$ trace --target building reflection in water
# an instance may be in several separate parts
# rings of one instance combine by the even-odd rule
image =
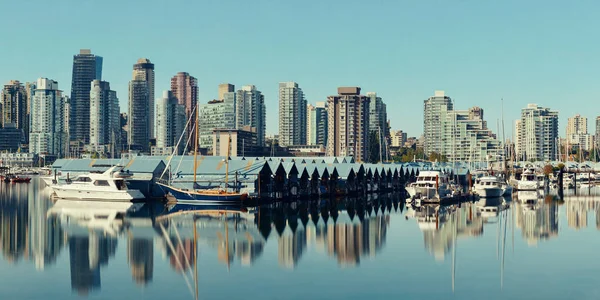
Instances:
[[[30,250],[29,235],[30,231],[29,222],[29,205],[26,194],[27,193],[26,186],[18,185],[8,185],[0,182],[0,210],[0,224],[1,228],[0,237],[1,242],[0,246],[4,259],[10,263],[15,263],[24,258],[28,260]]]
[[[150,282],[153,277],[154,259],[154,247],[152,239],[141,238],[137,238],[131,235],[127,240],[127,248],[128,260],[133,280],[138,284],[143,286]]]
[[[521,229],[522,237],[530,246],[537,245],[540,240],[546,240],[558,236],[558,208],[556,203],[546,203],[542,200],[534,202],[522,203],[519,201],[515,203],[516,225],[517,228]]]

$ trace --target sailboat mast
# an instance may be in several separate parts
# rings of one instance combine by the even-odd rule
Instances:
[[[231,137],[231,132],[229,132],[227,148],[227,155],[225,159],[226,168],[225,181],[225,191],[229,190],[228,189],[228,182],[229,164],[230,149]]]
[[[198,136],[199,116],[198,105],[196,102],[195,111],[195,127],[194,132],[195,130],[194,137],[194,184],[196,184],[197,178],[197,162],[198,142]]]

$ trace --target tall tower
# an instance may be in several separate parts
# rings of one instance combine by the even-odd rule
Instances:
[[[120,149],[120,109],[116,92],[110,89],[110,84],[104,81],[94,80],[92,83],[90,95],[90,145],[109,145],[115,150],[111,152],[113,159],[116,151]]]
[[[328,115],[328,129],[327,152],[327,156],[353,156],[358,161],[362,161],[367,160],[369,140],[369,110],[370,98],[360,94],[360,87],[338,87],[338,95],[327,97]]]
[[[186,124],[193,111],[194,107],[198,104],[198,86],[197,79],[185,72],[180,72],[171,78],[171,90],[173,94],[178,100],[179,104],[184,105],[186,117]],[[194,132],[196,122],[195,117],[192,117],[188,127],[186,129],[187,134],[186,137],[186,141],[192,135],[189,145],[187,150],[192,149],[194,143],[194,139],[197,139]]]
[[[30,140],[30,145],[29,149],[30,153],[43,154],[50,154],[58,157],[62,157],[66,155],[68,150],[68,135],[66,126],[68,117],[67,111],[68,99],[58,88],[58,82],[45,78],[38,78],[36,88],[31,104],[31,117]]]
[[[236,110],[237,128],[240,129],[247,125],[256,129],[257,137],[257,146],[262,147],[265,145],[266,128],[266,116],[264,100],[264,95],[253,85],[247,85],[242,87],[242,89],[237,91],[237,106]]]
[[[186,120],[185,113],[185,109],[183,105],[178,103],[178,100],[174,96],[171,91],[164,91],[162,97],[157,99],[156,104],[156,147],[162,148],[173,147],[177,145],[179,138],[182,134],[185,127]],[[185,141],[180,144],[176,154],[181,154]]]
[[[424,136],[424,153],[428,155],[433,152],[440,154],[442,153],[444,146],[442,138],[443,133],[442,122],[448,111],[453,111],[453,103],[450,97],[445,95],[444,91],[435,91],[435,95],[424,101],[424,128],[423,132]]]
[[[528,107],[522,109],[520,122],[517,123],[517,128],[516,153],[519,159],[530,161],[547,161],[556,159],[558,131],[558,112],[547,108],[541,107],[536,104],[528,104]]]
[[[307,108],[307,144],[312,145],[327,145],[327,134],[328,130],[327,109],[326,102],[316,102],[315,106],[309,104]]]
[[[306,144],[306,118],[307,102],[301,89],[296,82],[281,82],[279,85],[279,146],[304,145]]]
[[[29,134],[29,125],[28,101],[26,88],[17,80],[12,80],[7,84],[6,84],[0,93],[0,110],[2,113],[1,121],[2,127],[6,127],[11,124],[22,132],[22,137],[20,142],[24,142],[27,143]]]
[[[150,108],[148,104],[148,82],[144,80],[132,80],[129,84],[129,100],[128,123],[128,142],[130,149],[140,150],[143,152],[149,152],[150,134]]]
[[[150,136],[154,138],[155,127],[154,123],[155,117],[155,105],[154,101],[155,97],[155,79],[154,64],[150,62],[150,60],[146,58],[140,58],[137,62],[133,67],[133,73],[132,80],[141,80],[146,81],[149,89],[148,94],[149,96],[148,101],[148,105],[150,110],[149,114],[150,120],[149,127],[150,125]]]
[[[90,98],[91,82],[96,79],[101,80],[102,74],[102,57],[94,55],[89,49],[82,49],[79,54],[74,56],[72,74],[70,116],[70,139],[74,141],[81,141],[87,144],[89,143],[90,105]]]

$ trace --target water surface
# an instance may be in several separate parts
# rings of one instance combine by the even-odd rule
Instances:
[[[594,190],[580,191],[579,196],[568,190],[563,202],[555,196],[521,193],[518,200],[494,199],[449,206],[407,206],[394,194],[362,199],[343,199],[276,203],[255,208],[230,208],[226,214],[209,207],[200,208],[185,205],[94,203],[50,199],[49,192],[36,180],[30,184],[0,184],[0,299],[242,299],[246,298],[277,299],[363,299],[367,298],[442,299],[600,299],[600,262],[597,258],[600,242],[600,199]]]

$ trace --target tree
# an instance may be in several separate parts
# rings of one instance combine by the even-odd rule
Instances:
[[[549,164],[544,166],[543,171],[544,175],[547,177],[551,174],[552,174],[554,170],[552,166],[552,165]]]
[[[429,154],[429,161],[433,162],[437,161],[438,162],[447,162],[447,157],[438,153],[434,152],[433,152]]]

